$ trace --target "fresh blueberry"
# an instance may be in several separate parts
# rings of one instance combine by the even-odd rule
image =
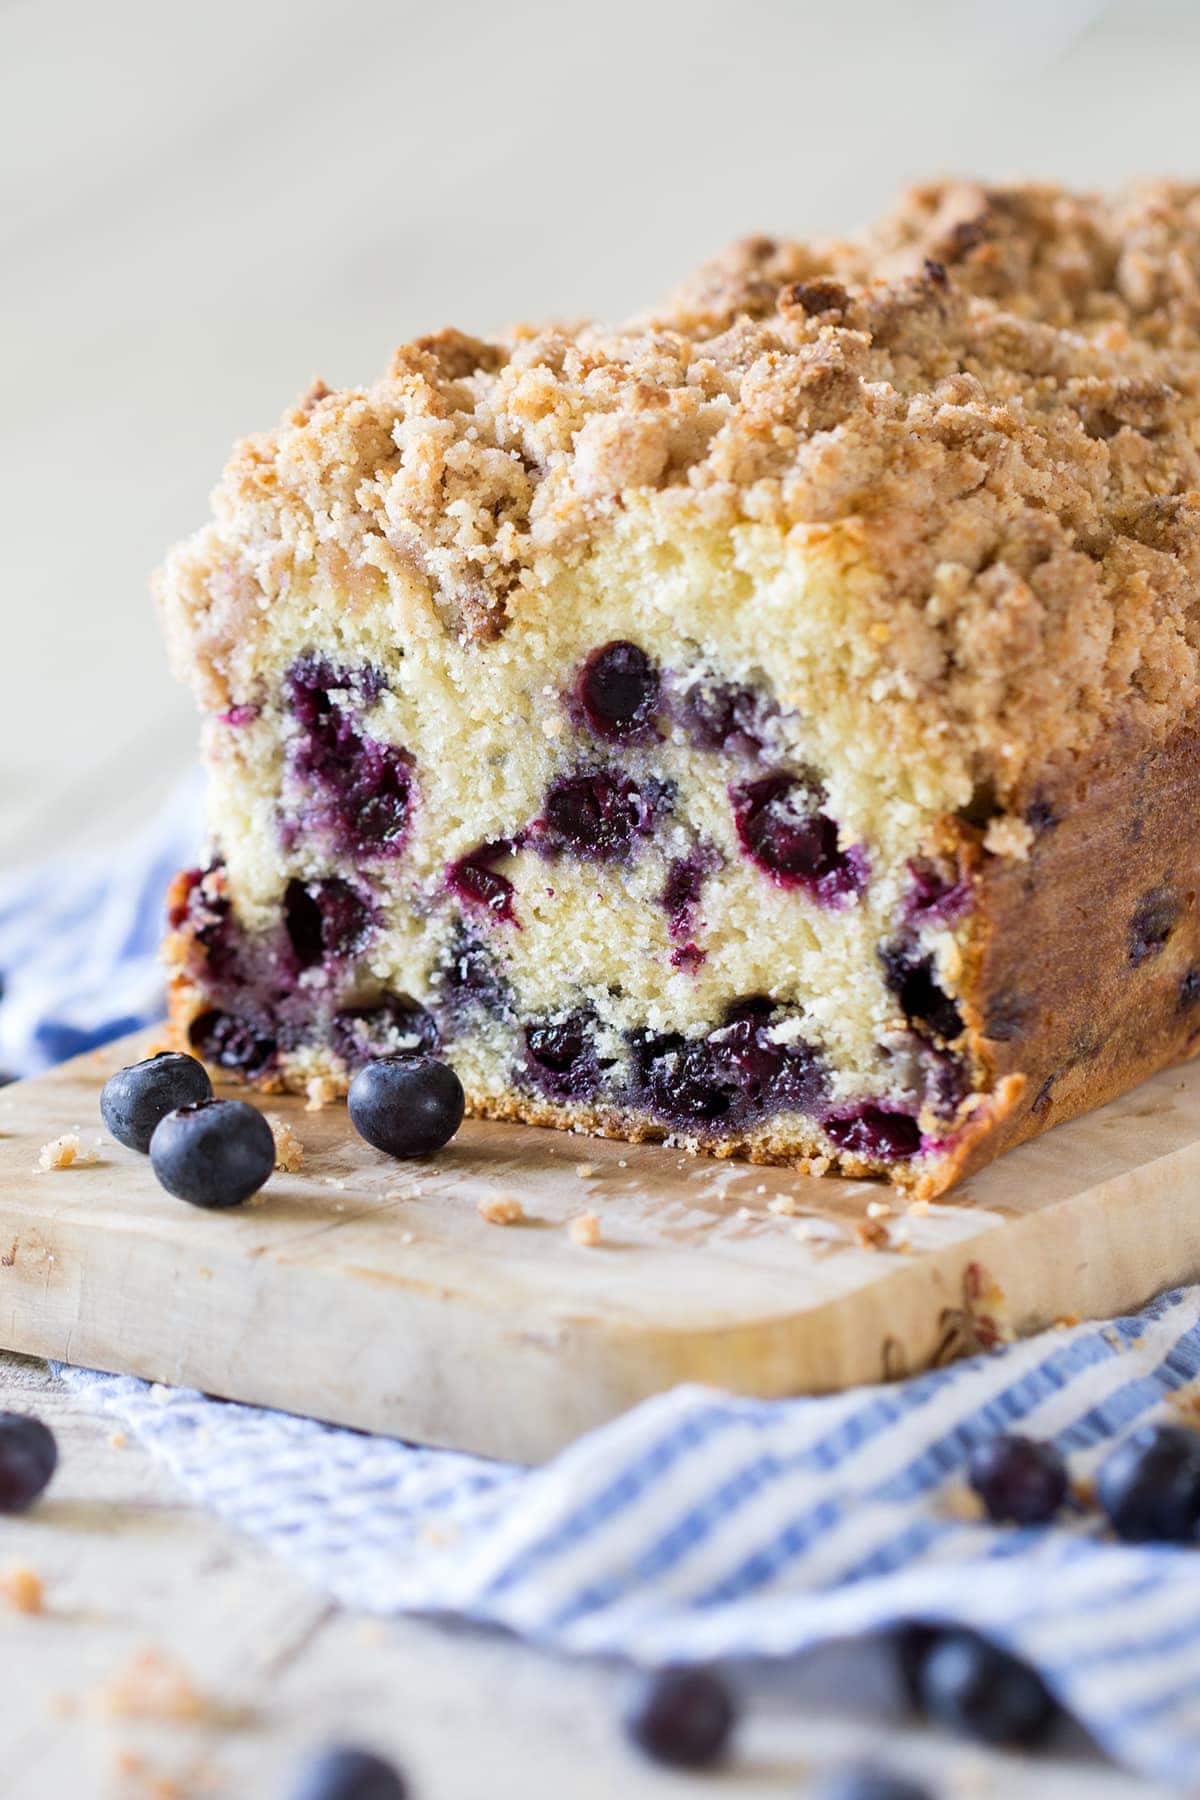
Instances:
[[[937,1723],[961,1735],[990,1744],[1033,1745],[1046,1737],[1058,1707],[1035,1670],[968,1629],[935,1631],[915,1669],[915,1690],[921,1709]]]
[[[887,1771],[875,1765],[856,1764],[830,1772],[818,1785],[812,1800],[932,1800],[931,1789],[905,1776]]]
[[[314,1758],[303,1771],[297,1784],[292,1790],[291,1800],[404,1800],[408,1790],[404,1780],[395,1766],[371,1752],[353,1746],[339,1745],[327,1749]]]
[[[173,1196],[204,1208],[228,1208],[242,1203],[263,1186],[275,1166],[274,1136],[264,1116],[245,1101],[208,1099],[184,1106],[167,1114],[155,1130],[150,1145],[151,1162],[158,1181]]]
[[[735,1705],[724,1681],[713,1671],[703,1668],[678,1668],[644,1677],[636,1684],[624,1714],[625,1731],[635,1745],[655,1761],[682,1768],[700,1768],[714,1765],[725,1753],[736,1719]]]
[[[54,1473],[58,1458],[56,1441],[50,1429],[35,1417],[18,1413],[0,1412],[0,1513],[11,1514],[24,1511],[41,1495]]]
[[[596,734],[611,741],[627,740],[643,733],[652,720],[660,692],[660,677],[652,661],[637,644],[627,641],[614,641],[593,652],[584,665],[577,684],[578,705],[585,721]]]
[[[352,1124],[367,1142],[390,1155],[402,1158],[423,1156],[441,1149],[457,1132],[464,1116],[465,1100],[461,1082],[452,1068],[431,1056],[382,1057],[367,1063],[354,1077],[349,1089],[348,1104]]]
[[[1200,1532],[1200,1433],[1180,1425],[1153,1425],[1136,1430],[1103,1461],[1096,1476],[1096,1498],[1119,1536],[1130,1542],[1192,1543]]]
[[[101,1090],[100,1109],[104,1124],[119,1144],[146,1153],[157,1124],[170,1112],[187,1104],[211,1098],[213,1090],[208,1074],[199,1060],[181,1053],[163,1052],[120,1070],[108,1079]]]
[[[1067,1471],[1061,1455],[1053,1445],[1016,1434],[1001,1434],[972,1448],[966,1465],[969,1484],[980,1497],[991,1520],[1026,1525],[1044,1524],[1054,1517],[1065,1500],[1068,1487]]]

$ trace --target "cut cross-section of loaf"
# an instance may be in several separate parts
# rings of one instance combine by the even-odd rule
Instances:
[[[403,347],[375,387],[310,393],[274,433],[244,441],[216,493],[214,521],[171,554],[158,586],[174,661],[204,707],[211,849],[172,893],[172,1018],[181,1043],[261,1086],[339,1092],[366,1057],[435,1048],[457,1068],[475,1113],[893,1179],[932,1194],[1014,1142],[1114,1094],[1200,1042],[1197,808],[1200,792],[1200,190],[1158,186],[1107,201],[1036,188],[988,192],[966,185],[920,190],[865,240],[819,246],[753,239],[708,268],[669,305],[627,327],[523,330],[490,342],[448,331]]]

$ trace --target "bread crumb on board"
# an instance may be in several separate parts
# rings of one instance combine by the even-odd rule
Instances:
[[[854,1223],[854,1233],[860,1248],[872,1251],[877,1251],[889,1246],[889,1234],[887,1226],[879,1219],[867,1218]]]
[[[568,1235],[573,1243],[582,1247],[596,1247],[601,1241],[601,1235],[599,1221],[595,1213],[585,1212],[571,1219],[567,1227]]]
[[[89,1698],[95,1711],[112,1718],[140,1719],[162,1722],[192,1723],[210,1719],[215,1711],[212,1705],[197,1689],[184,1669],[164,1651],[152,1648],[138,1653],[109,1679],[92,1690]]]
[[[41,1578],[33,1568],[21,1563],[10,1563],[0,1570],[0,1596],[13,1611],[26,1614],[41,1614],[44,1610],[44,1590]]]
[[[338,1086],[327,1076],[315,1076],[307,1082],[305,1090],[307,1096],[305,1110],[309,1112],[318,1112],[334,1102],[338,1096]]]
[[[274,1114],[266,1114],[267,1121],[271,1129],[275,1146],[275,1170],[294,1174],[302,1169],[304,1159],[304,1146],[288,1121]]]
[[[521,1202],[515,1195],[501,1194],[492,1196],[485,1196],[478,1201],[477,1208],[480,1217],[490,1224],[505,1226],[515,1225],[524,1221],[526,1216]]]
[[[45,1172],[76,1167],[93,1166],[99,1162],[99,1142],[98,1138],[88,1150],[83,1148],[79,1131],[75,1129],[43,1145],[40,1150],[35,1172]]]

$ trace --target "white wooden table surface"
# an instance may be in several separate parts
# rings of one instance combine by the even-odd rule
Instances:
[[[903,179],[948,169],[1102,184],[1139,171],[1196,173],[1200,11],[1193,0],[863,0],[845,7],[799,0],[614,0],[586,10],[551,0],[416,5],[397,0],[217,0],[182,8],[145,0],[0,0],[0,339],[6,351],[0,433],[0,862],[118,838],[152,808],[192,753],[190,705],[167,683],[145,581],[165,542],[201,521],[205,496],[235,435],[271,422],[317,371],[333,382],[369,379],[401,337],[452,320],[472,329],[517,316],[632,310],[731,235],[844,227],[880,207]],[[16,1800],[183,1794],[271,1797],[305,1745],[331,1734],[364,1734],[404,1759],[421,1800],[584,1800],[704,1791],[635,1763],[613,1731],[614,1674],[555,1662],[499,1638],[410,1621],[383,1628],[337,1611],[211,1519],[196,1515],[137,1447],[115,1448],[39,1366],[0,1356],[0,1405],[37,1409],[58,1431],[64,1460],[50,1497],[27,1519],[0,1522],[0,1564],[23,1559],[44,1578],[48,1611],[33,1618],[0,1609],[0,1793]],[[1150,1794],[1074,1749],[1030,1763],[957,1749],[891,1721],[880,1665],[825,1657],[803,1676],[757,1678],[741,1754],[713,1791],[745,1796],[798,1794],[812,1765],[875,1745],[961,1794],[1042,1797]],[[196,1727],[107,1718],[97,1692],[146,1645],[171,1653],[217,1709]]]

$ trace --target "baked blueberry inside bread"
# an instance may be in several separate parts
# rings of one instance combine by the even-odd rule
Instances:
[[[211,851],[172,892],[172,1019],[180,1043],[256,1084],[336,1094],[367,1057],[435,1047],[456,1066],[476,1113],[894,1180],[932,1195],[1017,1140],[1116,1093],[1200,1042],[1196,722],[1200,652],[1200,189],[1158,185],[1107,198],[957,184],[919,190],[863,239],[813,245],[758,238],[736,247],[656,312],[619,329],[554,327],[483,341],[450,330],[403,347],[374,387],[310,393],[275,432],[241,443],[215,495],[213,521],[171,554],[157,586],[173,660],[204,708]]]

